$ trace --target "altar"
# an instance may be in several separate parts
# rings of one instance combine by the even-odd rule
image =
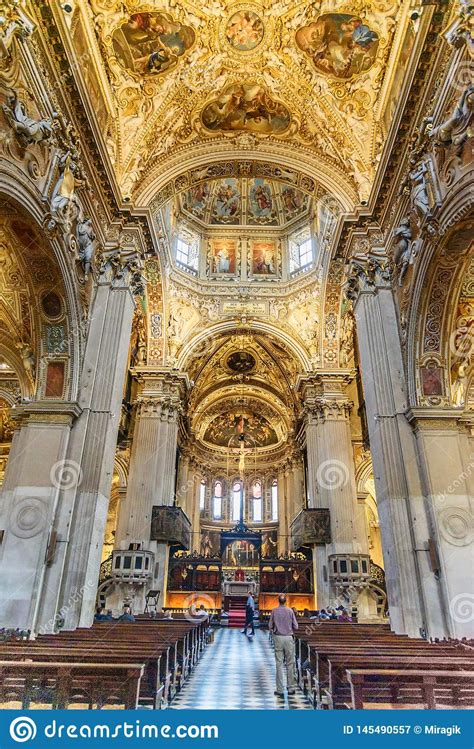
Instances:
[[[256,582],[254,580],[250,581],[224,580],[223,585],[223,592],[224,596],[246,596],[250,590],[255,596],[257,588]]]

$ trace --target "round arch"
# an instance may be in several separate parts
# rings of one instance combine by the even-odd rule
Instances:
[[[253,319],[250,332],[254,334],[262,333],[273,336],[285,344],[294,356],[303,371],[311,371],[312,367],[310,359],[304,348],[286,332],[269,323],[259,320]],[[187,341],[183,345],[177,361],[176,368],[181,370],[185,370],[187,361],[194,349],[211,337],[219,335],[228,334],[235,330],[236,326],[235,320],[228,320],[217,323],[202,330],[193,336]]]
[[[253,145],[249,149],[235,147],[235,143],[214,143],[212,153],[202,146],[184,147],[165,162],[156,165],[142,182],[140,188],[133,196],[133,202],[137,209],[148,207],[155,209],[161,206],[176,194],[204,180],[221,177],[257,176],[286,181],[306,193],[316,198],[320,192],[328,192],[339,201],[344,211],[352,211],[359,201],[355,187],[342,170],[338,170],[321,160],[316,161],[305,151],[289,154],[287,147],[273,144],[271,149],[265,150],[264,144]]]
[[[78,332],[82,330],[82,311],[77,292],[77,282],[70,264],[70,258],[57,237],[47,237],[44,227],[48,214],[48,207],[35,184],[11,164],[0,175],[0,200],[14,207],[18,206],[19,216],[26,221],[31,220],[37,228],[46,249],[50,250],[55,261],[64,287],[64,297],[66,312],[69,328],[67,342],[70,362],[69,371],[69,386],[64,397],[69,400],[74,400],[77,396],[79,384],[82,340]]]

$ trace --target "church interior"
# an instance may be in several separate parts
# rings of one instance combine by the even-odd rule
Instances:
[[[52,685],[40,694],[47,706],[210,707],[306,708],[474,706],[473,496],[474,484],[473,9],[467,0],[316,0],[312,3],[271,0],[2,0],[0,11],[0,656],[0,707],[31,707],[31,680]],[[294,666],[299,688],[280,703],[273,693],[273,654],[269,618],[282,593],[296,618]],[[263,674],[258,694],[240,694],[256,663]],[[249,592],[253,595],[256,638],[246,637]],[[224,689],[218,659],[226,651],[231,687]],[[107,643],[101,668],[91,652]],[[73,665],[65,682],[59,660]],[[124,670],[128,663],[143,664],[132,675]],[[205,673],[213,686],[198,688]]]

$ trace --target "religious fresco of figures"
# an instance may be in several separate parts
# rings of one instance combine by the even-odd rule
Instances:
[[[274,203],[274,198],[270,184],[260,178],[256,178],[249,184],[248,203],[248,214],[249,224],[256,224],[275,225],[277,222],[277,212]]]
[[[212,209],[211,224],[223,224],[234,225],[240,223],[240,217],[241,197],[239,183],[235,178],[227,178],[219,183],[215,191]]]
[[[210,422],[204,434],[204,441],[220,447],[237,446],[239,435],[244,434],[246,444],[255,447],[267,447],[278,443],[278,437],[274,429],[265,417],[254,412],[244,413],[232,410],[226,413],[221,413]]]
[[[321,16],[316,20],[301,28],[297,31],[295,39],[298,46],[312,61],[315,67],[319,72],[331,75],[339,79],[346,79],[365,72],[371,68],[375,61],[380,37],[361,19],[352,15],[337,13],[330,13]]]
[[[250,244],[250,256],[251,274],[254,276],[275,276],[278,270],[276,241],[270,240],[264,241],[260,240],[252,240]]]
[[[258,567],[260,559],[259,551],[256,548],[251,542],[244,540],[237,540],[227,546],[222,557],[222,562],[224,567],[235,567],[239,568]]]
[[[264,88],[258,84],[248,83],[230,85],[216,98],[207,104],[202,113],[201,117],[204,127],[213,132],[218,131],[230,132],[245,131],[269,135],[283,134],[289,127],[291,122],[290,113],[283,104],[273,99]]]
[[[242,10],[233,14],[226,25],[226,37],[227,41],[235,50],[244,52],[254,50],[261,42],[264,35],[264,26],[261,18],[255,12],[248,10]]]
[[[292,219],[304,213],[308,208],[309,200],[309,196],[296,188],[290,185],[283,187],[281,193],[281,197],[285,219],[286,220]]]
[[[262,540],[261,553],[262,557],[268,559],[273,558],[273,559],[277,558],[278,554],[278,532],[275,528],[274,530],[267,530],[263,531],[262,536]]]
[[[182,201],[184,209],[199,219],[203,218],[209,203],[210,189],[208,182],[203,182],[194,186],[185,192]]]
[[[206,557],[215,557],[220,556],[220,532],[218,531],[204,529],[201,531],[200,552],[201,556]]]
[[[237,263],[237,241],[233,239],[227,239],[212,239],[210,243],[210,268],[211,274],[220,276],[235,275]]]
[[[113,32],[112,37],[113,50],[120,64],[129,71],[140,76],[155,75],[175,67],[178,61],[192,46],[195,40],[195,32],[190,26],[186,26],[175,20],[171,14],[162,12],[142,12],[131,15],[128,20]]]
[[[420,368],[420,373],[422,392],[424,396],[441,396],[443,393],[443,369],[434,362],[429,362],[424,366]]]

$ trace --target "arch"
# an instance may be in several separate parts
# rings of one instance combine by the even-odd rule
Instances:
[[[133,197],[134,205],[142,207],[148,206],[152,211],[169,200],[173,195],[186,189],[191,185],[212,177],[252,176],[250,164],[268,165],[272,164],[281,170],[286,169],[297,173],[297,181],[291,184],[316,198],[319,186],[338,199],[344,211],[352,211],[359,201],[356,190],[347,177],[342,171],[336,171],[334,165],[327,165],[320,158],[313,160],[311,153],[304,151],[289,155],[287,147],[273,143],[272,150],[265,150],[264,143],[259,143],[256,149],[254,145],[248,150],[236,147],[235,143],[226,140],[220,144],[215,143],[211,154],[204,146],[181,147],[173,156],[166,159],[166,164],[159,163],[142,182],[140,188]],[[244,164],[245,173],[241,171]],[[202,171],[209,167],[207,173]]]
[[[284,342],[299,363],[302,371],[311,371],[312,367],[310,359],[306,351],[297,341],[284,331],[269,323],[256,319],[252,319],[251,333],[255,334],[259,332],[262,333],[272,335]],[[219,322],[204,329],[197,333],[184,343],[182,347],[177,361],[176,368],[180,370],[185,370],[187,360],[194,349],[210,337],[229,333],[236,328],[235,319]]]
[[[57,237],[47,236],[43,228],[46,222],[48,214],[48,206],[36,185],[30,180],[17,168],[10,163],[6,169],[0,173],[0,199],[10,205],[19,207],[19,217],[27,221],[31,220],[37,228],[45,248],[50,251],[56,263],[64,287],[65,315],[68,322],[67,341],[68,346],[67,351],[69,358],[68,377],[69,385],[64,394],[64,400],[74,400],[77,396],[79,386],[82,342],[81,332],[83,328],[82,311],[77,289],[78,285],[71,262],[71,253],[67,253]]]
[[[472,220],[462,219],[449,228],[438,243],[432,240],[426,241],[420,252],[422,257],[416,278],[407,328],[407,353],[409,400],[411,405],[445,406],[451,404],[450,368],[451,364],[450,337],[465,276],[473,257]],[[437,374],[440,384],[439,390],[431,395],[427,392],[423,393],[421,378],[421,367],[431,367]],[[456,251],[450,250],[451,242],[457,247]]]
[[[449,198],[442,201],[441,205],[436,207],[434,214],[436,233],[426,233],[422,246],[417,251],[419,263],[414,273],[410,304],[406,317],[406,337],[408,400],[411,406],[418,404],[418,375],[419,361],[423,354],[421,350],[422,334],[427,312],[429,296],[431,294],[435,271],[439,260],[446,258],[446,249],[452,237],[458,230],[472,222],[472,211],[474,207],[474,194],[471,175],[465,176],[449,188]],[[455,261],[451,263],[453,275],[457,277],[456,284],[462,275],[462,264]],[[451,284],[454,278],[450,278],[450,288],[457,288]],[[447,296],[450,289],[445,289]]]

